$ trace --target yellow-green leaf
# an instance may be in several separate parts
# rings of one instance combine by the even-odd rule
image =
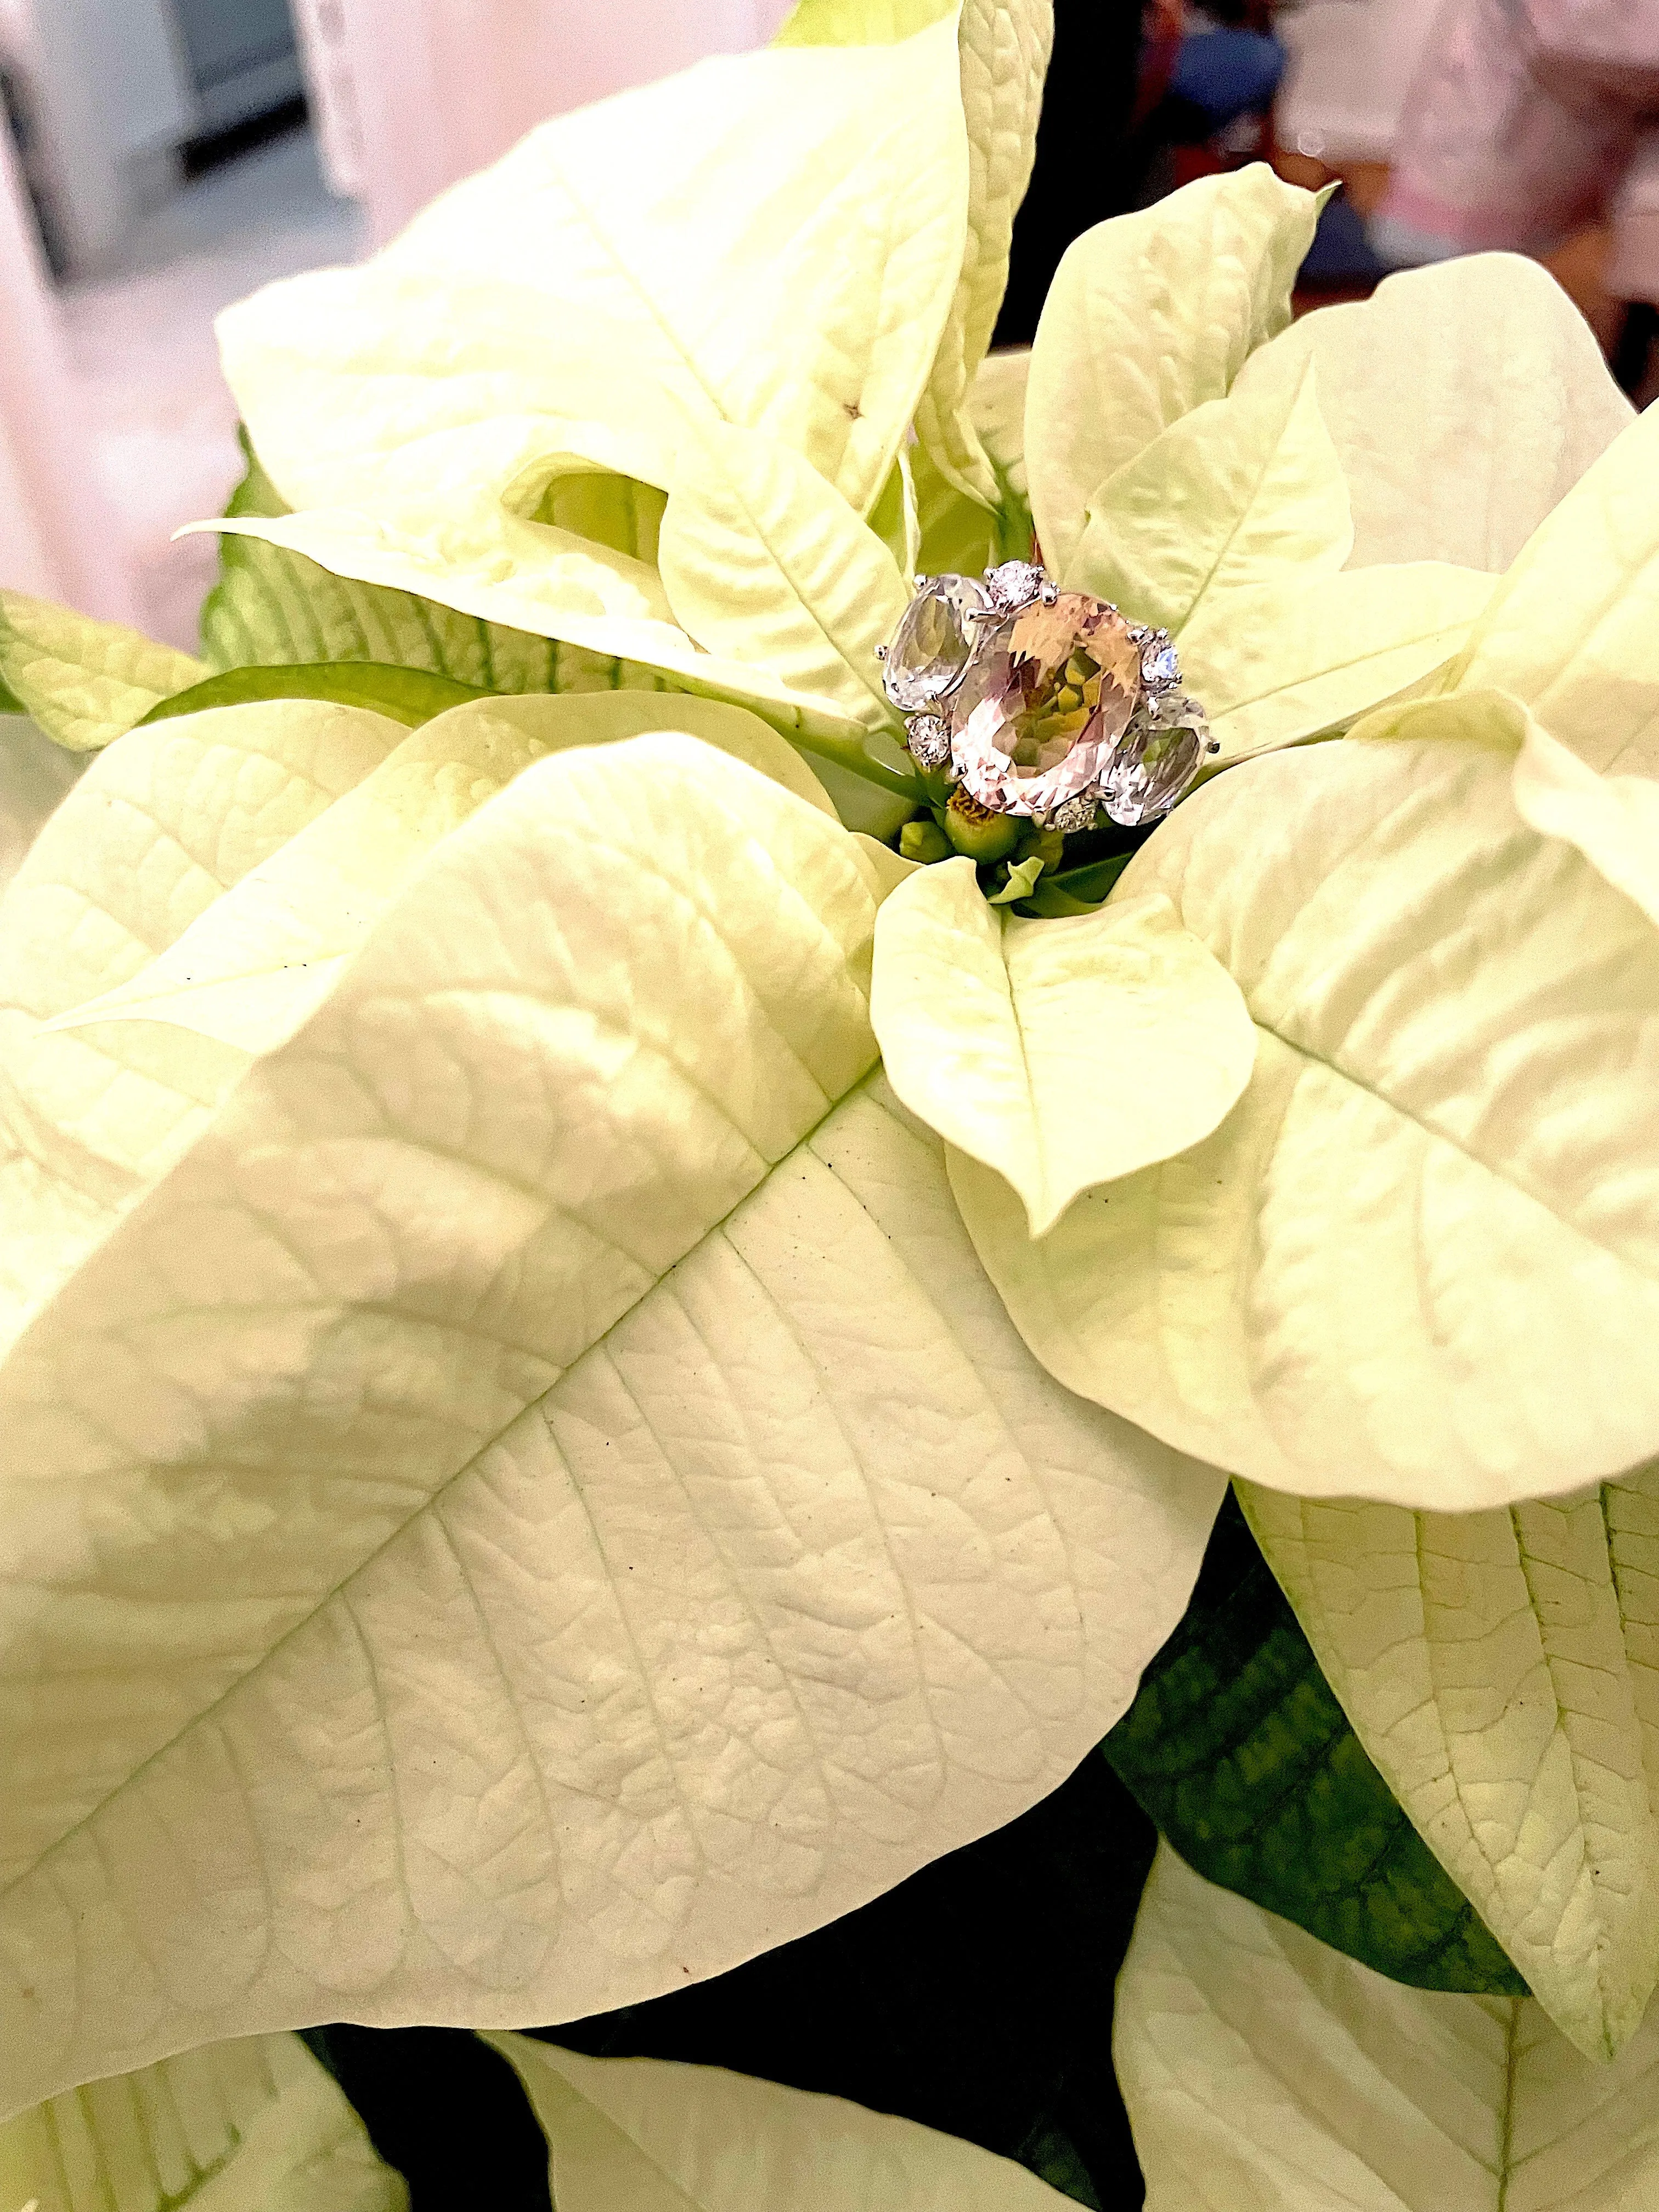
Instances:
[[[1027,404],[1025,446],[1034,514],[1046,558],[1057,574],[1066,573],[1085,526],[1085,504],[1098,488],[1183,414],[1228,393],[1250,354],[1289,323],[1291,285],[1313,236],[1318,205],[1313,195],[1283,184],[1265,164],[1199,181],[1141,212],[1112,219],[1084,234],[1064,256],[1045,306],[1033,349]]]
[[[1231,768],[1187,801],[1129,864],[1115,898],[1161,892],[1238,981],[1259,1033],[1251,1085],[1216,1133],[1179,1157],[1086,1194],[1039,1241],[1001,1179],[958,1157],[952,1181],[978,1248],[1028,1340],[1059,1378],[1185,1449],[1270,1486],[1303,1496],[1372,1496],[1425,1510],[1469,1510],[1571,1491],[1642,1461],[1659,1448],[1659,932],[1571,846],[1529,830],[1511,797],[1516,739],[1474,700],[1420,707],[1396,741],[1311,746]]]
[[[126,629],[15,592],[0,591],[0,678],[11,701],[58,744],[76,752],[97,750],[136,724],[158,702],[199,680],[208,672],[193,658]]]
[[[1659,1586],[1648,1569],[1659,1516],[1659,1465],[1650,1464],[1578,1498],[1460,1515],[1416,1513],[1380,1504],[1302,1501],[1247,1486],[1243,1498],[1252,1525],[1361,1741],[1403,1807],[1565,2033],[1593,2059],[1611,2057],[1639,2027],[1659,1978]]]
[[[1237,986],[1204,945],[1181,927],[1167,898],[1156,896],[1061,921],[1030,921],[995,911],[980,893],[972,862],[958,860],[920,870],[886,902],[878,921],[872,1013],[889,1079],[907,1105],[955,1146],[996,1171],[1021,1197],[1033,1237],[1042,1237],[1081,1190],[1138,1170],[1209,1134],[1249,1082],[1255,1033]]]
[[[1060,575],[1064,584],[1107,599],[1145,623],[1175,633],[1210,609],[1215,626],[1242,629],[1244,619],[1228,612],[1233,593],[1279,584],[1308,588],[1343,567],[1353,541],[1346,484],[1321,412],[1313,367],[1304,362],[1286,376],[1257,379],[1246,392],[1202,404],[1178,419],[1114,472],[1090,497],[1085,532]]]

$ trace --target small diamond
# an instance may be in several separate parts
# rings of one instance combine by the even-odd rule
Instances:
[[[1152,702],[1152,711],[1134,719],[1113,757],[1102,789],[1106,811],[1112,820],[1127,827],[1136,827],[1165,816],[1189,788],[1209,746],[1209,732],[1201,710],[1192,700]],[[1170,709],[1179,705],[1179,719]]]
[[[987,608],[987,595],[978,582],[951,573],[926,580],[900,619],[883,662],[883,684],[888,697],[901,712],[908,713],[932,708],[955,687],[966,668],[974,647],[967,617]]]
[[[1024,606],[1039,595],[1047,579],[1042,567],[1018,561],[1009,561],[985,572],[985,589],[992,605],[1006,612]]]
[[[1180,665],[1177,653],[1166,636],[1160,633],[1149,644],[1143,658],[1142,671],[1144,680],[1149,687],[1164,688],[1178,683],[1180,676]]]
[[[924,770],[940,767],[949,758],[951,744],[948,723],[937,715],[918,714],[908,721],[906,744],[913,758]]]
[[[1068,836],[1093,828],[1099,811],[1097,799],[1093,793],[1086,793],[1066,800],[1048,816],[1046,827]]]

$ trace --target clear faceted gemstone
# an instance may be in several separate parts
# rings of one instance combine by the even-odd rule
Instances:
[[[906,743],[911,756],[921,768],[929,769],[942,766],[950,756],[951,744],[949,724],[938,715],[919,714],[912,718],[908,724]]]
[[[1009,561],[985,572],[985,588],[992,605],[1008,611],[1023,605],[1037,596],[1047,579],[1041,566],[1018,561]]]
[[[1172,808],[1188,788],[1207,750],[1208,732],[1201,714],[1190,701],[1181,703],[1190,711],[1179,721],[1138,718],[1129,729],[1112,762],[1102,793],[1107,812],[1115,822],[1133,828],[1160,817]]]
[[[975,647],[974,626],[969,617],[988,605],[983,588],[975,580],[952,573],[928,580],[911,601],[897,625],[883,664],[883,684],[892,704],[903,713],[927,709],[945,697],[959,680]]]
[[[1051,606],[1038,601],[1005,618],[981,641],[975,659],[951,704],[952,760],[963,785],[975,799],[994,810],[1042,817],[1096,786],[1140,697],[1139,650],[1122,617],[1104,604],[1079,593],[1060,593]]]

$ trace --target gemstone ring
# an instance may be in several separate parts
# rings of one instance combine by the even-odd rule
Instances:
[[[1127,621],[1113,605],[1080,592],[1061,591],[1036,563],[1010,561],[987,570],[981,580],[954,574],[922,577],[888,645],[878,649],[886,696],[907,720],[907,746],[920,768],[945,770],[985,810],[1030,817],[1043,828],[1071,832],[1092,827],[1102,815],[1126,827],[1158,821],[1188,791],[1206,755],[1219,751],[1200,706],[1181,690],[1178,656],[1166,633]]]

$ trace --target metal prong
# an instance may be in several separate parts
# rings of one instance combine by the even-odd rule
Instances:
[[[1221,741],[1212,738],[1209,740],[1206,750],[1211,756],[1218,755],[1222,750]]]
[[[932,580],[927,574],[919,573],[912,578],[913,588],[918,592],[925,588]]]
[[[885,643],[878,644],[873,648],[874,657],[880,660],[884,660],[888,653],[888,647]]]
[[[1060,594],[1060,586],[1051,580],[1044,583],[1041,589],[1039,596],[1043,605],[1052,606],[1056,603]]]

